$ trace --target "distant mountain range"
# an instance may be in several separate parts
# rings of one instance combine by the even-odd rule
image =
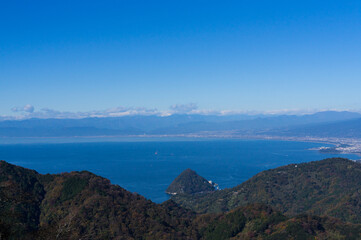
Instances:
[[[218,135],[226,134],[241,135],[260,135],[264,134],[268,135],[297,136],[311,136],[361,137],[361,113],[326,111],[307,115],[234,115],[226,116],[204,115],[175,115],[160,117],[162,116],[132,116],[97,118],[69,119],[38,119],[12,120],[0,121],[0,137],[63,137],[86,136],[117,136],[140,135],[168,135],[191,134],[201,134],[210,133]]]
[[[361,138],[361,118],[356,118],[358,119],[353,119],[333,122],[319,123],[309,124],[301,126],[295,126],[287,128],[279,129],[275,129],[269,133],[272,134],[286,136],[305,136],[328,137],[351,138]]]

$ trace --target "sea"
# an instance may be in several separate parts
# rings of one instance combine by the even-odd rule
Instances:
[[[190,168],[194,170],[200,175],[218,184],[221,189],[233,187],[245,181],[261,171],[293,163],[299,163],[325,159],[331,157],[343,157],[353,159],[360,158],[356,155],[336,154],[323,154],[317,151],[308,149],[329,145],[321,143],[267,140],[201,139],[156,139],[124,139],[117,141],[106,141],[99,139],[90,141],[66,142],[49,141],[35,142],[0,142],[0,159],[16,165],[35,170],[43,174],[86,170],[109,179],[113,183],[133,192],[140,194],[156,203],[160,203],[169,199],[165,191],[169,185],[183,170]]]

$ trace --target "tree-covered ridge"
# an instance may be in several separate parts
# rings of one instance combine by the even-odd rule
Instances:
[[[201,215],[196,221],[202,222],[202,220],[207,222],[206,227],[200,228],[202,239],[213,240],[237,239],[244,240],[258,239],[259,240],[283,240],[294,239],[305,240],[328,239],[341,239],[356,240],[361,238],[361,229],[359,225],[344,223],[337,219],[328,217],[321,217],[303,214],[290,218],[285,216],[271,207],[263,204],[251,204],[246,206],[237,208],[227,213],[217,214],[210,219],[211,214]]]
[[[45,194],[44,187],[39,181],[37,172],[14,166],[3,161],[0,161],[0,231],[4,238],[4,235],[12,235],[16,239],[21,239],[24,235],[28,235],[37,230],[39,223],[39,219],[41,211],[40,206]]]
[[[175,196],[171,198],[183,206],[201,213],[212,212],[224,212],[251,203],[263,203],[271,206],[290,216],[306,212],[312,214],[333,216],[349,222],[361,223],[361,164],[345,159],[337,158],[307,163],[289,165],[261,172],[245,182],[233,188],[223,190],[205,194]]]
[[[207,192],[214,191],[215,187],[204,178],[200,176],[194,171],[190,169],[186,169],[172,182],[166,190],[167,194],[191,194]]]
[[[331,217],[319,217],[306,214],[294,217],[285,216],[280,212],[269,206],[262,204],[249,204],[225,213],[199,214],[181,207],[172,200],[167,201],[161,204],[156,204],[137,194],[133,194],[118,186],[110,184],[109,180],[98,176],[86,171],[49,175],[42,175],[32,170],[23,168],[1,161],[0,166],[0,239],[46,240],[51,239],[165,239],[190,239],[194,240],[231,239],[347,239],[361,239],[361,225],[346,223]]]
[[[1,180],[0,185],[1,203],[0,218],[0,232],[3,239],[142,239],[190,239],[191,233],[187,232],[195,215],[190,211],[180,208],[175,204],[168,202],[161,205],[156,204],[137,194],[131,193],[116,185],[112,185],[108,180],[85,171],[81,172],[75,172],[53,175],[41,175],[33,171],[12,165],[1,160],[0,165]]]

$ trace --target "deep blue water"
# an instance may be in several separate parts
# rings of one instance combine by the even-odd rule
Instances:
[[[326,145],[317,143],[280,141],[254,140],[211,140],[207,141],[179,141],[113,142],[67,143],[47,144],[43,143],[31,144],[0,144],[0,159],[28,168],[34,169],[40,173],[58,173],[79,170],[87,170],[110,179],[113,184],[117,184],[130,191],[138,193],[156,202],[166,201],[168,197],[164,192],[167,187],[177,175],[187,168],[191,168],[202,176],[219,184],[221,188],[229,188],[239,184],[261,171],[292,163],[296,163],[319,160],[329,157],[340,156],[350,158],[358,158],[353,155],[344,155],[324,154],[307,149]]]

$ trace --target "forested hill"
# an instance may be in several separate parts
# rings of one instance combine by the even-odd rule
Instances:
[[[186,169],[172,182],[166,190],[166,193],[174,195],[177,194],[184,194],[182,193],[191,194],[200,193],[214,191],[215,187],[204,178],[200,176],[194,171],[190,169]]]
[[[160,205],[154,203],[137,194],[133,194],[118,186],[110,184],[109,180],[103,178],[86,171],[66,173],[58,175],[40,175],[34,171],[15,166],[1,160],[0,165],[0,231],[3,238],[8,239],[185,239],[192,234],[186,231],[194,217],[194,213],[178,207],[170,201]]]
[[[290,216],[306,212],[312,214],[332,216],[348,221],[356,223],[361,223],[361,164],[345,159],[336,158],[307,163],[297,164],[293,164],[261,172],[247,181],[233,188],[222,190],[207,194],[185,195],[176,195],[171,198],[183,206],[194,210],[201,213],[212,212],[223,212],[251,203],[263,203],[271,206]]]
[[[0,238],[14,240],[40,240],[57,239],[61,240],[126,239],[196,239],[266,239],[270,240],[295,239],[346,239],[361,239],[361,225],[346,223],[330,217],[319,217],[311,215],[302,215],[294,217],[287,217],[273,208],[262,204],[252,204],[238,208],[226,213],[212,214],[197,214],[179,206],[173,201],[167,201],[162,204],[156,204],[137,194],[129,192],[118,186],[110,184],[109,180],[103,178],[86,171],[49,175],[41,175],[35,171],[19,167],[1,160],[0,165]]]

